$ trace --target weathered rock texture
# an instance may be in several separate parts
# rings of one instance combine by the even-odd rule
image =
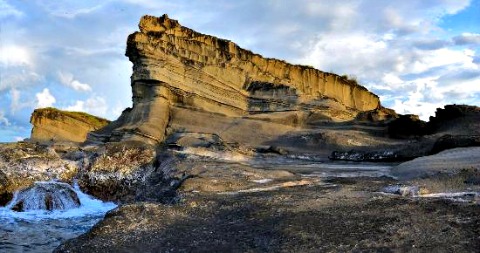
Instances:
[[[77,172],[80,166],[76,161],[69,159],[64,159],[52,148],[25,142],[11,143],[0,145],[0,206],[5,204],[10,201],[15,191],[31,186],[37,181],[47,181],[52,180],[69,181]]]
[[[446,150],[434,155],[421,157],[401,164],[392,170],[392,174],[400,179],[408,180],[416,178],[425,178],[433,176],[439,173],[449,175],[453,175],[464,169],[471,169],[480,170],[480,147],[470,147],[466,148],[458,148]]]
[[[44,108],[42,109],[36,109],[32,115],[30,121],[33,126],[31,134],[31,141],[45,142],[56,141],[84,142],[86,139],[87,133],[101,128],[107,125],[110,121],[81,112],[75,112],[63,111],[53,108]]]
[[[379,98],[355,81],[335,74],[320,71],[306,66],[292,65],[280,60],[266,58],[241,48],[232,42],[199,33],[182,26],[175,20],[170,19],[165,15],[161,17],[144,16],[140,21],[139,30],[128,37],[126,54],[133,64],[133,73],[131,80],[133,95],[133,108],[125,110],[118,120],[106,128],[91,135],[91,141],[149,140],[154,143],[164,141],[166,129],[174,115],[172,108],[176,107],[219,114],[233,118],[258,116],[257,120],[276,121],[282,124],[298,125],[323,120],[336,120],[341,121],[352,120],[361,112],[373,111],[381,108]],[[263,117],[256,114],[270,114]]]

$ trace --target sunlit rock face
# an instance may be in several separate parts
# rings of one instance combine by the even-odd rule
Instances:
[[[283,124],[301,125],[303,121],[314,120],[318,118],[345,121],[354,119],[359,113],[381,108],[379,98],[355,81],[332,73],[323,72],[307,66],[293,65],[280,60],[266,58],[241,48],[230,41],[199,33],[183,26],[166,15],[160,17],[144,16],[140,21],[139,30],[128,37],[126,54],[133,64],[133,73],[131,79],[133,98],[133,107],[124,111],[120,118],[105,128],[90,135],[89,140],[95,142],[134,140],[162,142],[167,134],[166,130],[172,119],[178,118],[172,110],[178,108],[213,113],[230,118],[249,117],[253,115],[266,114],[264,121],[277,121]]]
[[[64,141],[75,142],[84,142],[88,132],[100,129],[110,122],[107,120],[81,112],[76,112],[64,111],[53,108],[43,108],[41,109],[37,109],[32,113],[30,121],[33,126],[30,139],[31,141],[40,142]]]
[[[16,193],[15,197],[9,205],[11,209],[19,212],[35,210],[45,210],[49,211],[56,210],[65,210],[81,206],[80,205],[80,201],[77,195],[71,186],[65,183],[53,182],[36,182],[33,186]]]

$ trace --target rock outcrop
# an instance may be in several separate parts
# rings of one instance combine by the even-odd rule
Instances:
[[[398,178],[404,180],[408,180],[416,178],[426,178],[434,176],[438,174],[443,174],[451,176],[458,173],[464,169],[469,169],[480,170],[480,147],[470,147],[466,148],[458,148],[446,150],[434,155],[421,157],[401,164],[392,169],[392,174]]]
[[[37,142],[67,141],[72,142],[85,142],[87,135],[87,133],[101,128],[107,125],[109,121],[105,119],[94,116],[81,112],[76,112],[64,111],[53,108],[44,108],[42,109],[36,109],[32,115],[30,121],[33,126],[30,140]]]
[[[26,142],[2,144],[0,146],[0,206],[7,204],[11,199],[15,191],[32,186],[37,181],[47,181],[51,180],[70,181],[79,170],[80,164],[76,161],[72,159],[63,159],[53,148]]]
[[[162,142],[165,138],[167,129],[173,119],[178,118],[175,114],[175,108],[213,113],[233,118],[252,118],[256,120],[273,121],[283,124],[297,125],[310,124],[320,121],[344,121],[353,120],[358,114],[382,109],[377,96],[347,77],[320,71],[308,66],[292,65],[280,60],[266,58],[241,48],[232,42],[196,32],[163,15],[162,17],[143,16],[139,25],[140,31],[132,34],[128,37],[126,54],[134,65],[131,80],[133,95],[133,107],[124,111],[120,118],[105,128],[90,135],[89,140],[93,142],[105,142],[129,140],[146,140],[152,143]]]
[[[77,195],[74,190],[69,184],[50,181],[48,182],[37,182],[32,186],[17,193],[11,204],[11,209],[17,211],[21,212],[33,210],[45,210],[49,211],[58,210],[66,210],[79,207],[81,203]]]

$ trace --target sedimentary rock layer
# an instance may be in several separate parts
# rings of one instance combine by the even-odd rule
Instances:
[[[138,139],[148,139],[158,142],[162,141],[171,116],[170,109],[174,106],[221,114],[230,117],[241,117],[262,113],[327,111],[333,108],[341,113],[349,112],[347,117],[354,118],[356,114],[381,108],[379,98],[355,81],[332,73],[323,72],[310,67],[290,64],[280,60],[266,58],[241,48],[232,42],[196,32],[163,15],[162,17],[143,16],[140,21],[139,30],[128,37],[126,54],[133,64],[133,73],[131,79],[133,98],[133,108],[125,111],[117,121],[105,129],[92,135],[92,140],[111,141]]]
[[[42,109],[36,109],[32,115],[30,121],[33,126],[31,134],[31,141],[45,142],[54,141],[60,141],[83,142],[86,140],[87,133],[101,128],[107,125],[110,121],[81,112],[73,112],[63,111],[53,108],[44,108]]]
[[[159,18],[150,16],[144,16],[139,23],[140,32],[135,32],[129,36],[127,44],[127,55],[134,65],[134,72],[132,78],[133,83],[149,80],[154,80],[168,84],[173,89],[177,88],[188,94],[192,93],[204,99],[211,100],[245,111],[282,110],[281,105],[291,99],[300,99],[302,103],[326,97],[336,100],[348,107],[363,111],[379,108],[379,101],[378,97],[353,81],[337,75],[320,71],[306,66],[292,65],[280,60],[264,58],[247,50],[241,48],[232,42],[201,34],[180,25],[176,20],[171,20],[165,15]],[[263,108],[255,103],[265,99],[272,103]]]

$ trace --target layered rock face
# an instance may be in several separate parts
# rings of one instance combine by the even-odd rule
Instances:
[[[335,74],[320,71],[306,66],[292,65],[280,60],[264,58],[247,50],[241,48],[232,42],[199,33],[182,26],[175,20],[170,19],[165,15],[161,17],[144,16],[139,23],[140,31],[132,34],[128,37],[126,54],[133,64],[133,73],[131,80],[133,95],[133,108],[125,111],[119,119],[108,127],[92,135],[90,140],[113,141],[147,139],[153,142],[162,142],[165,137],[165,131],[172,117],[172,108],[177,107],[219,114],[230,117],[248,117],[259,114],[268,114],[267,121],[284,117],[279,121],[284,124],[288,117],[298,117],[292,124],[296,124],[308,117],[312,119],[324,118],[338,120],[352,120],[361,112],[371,111],[381,108],[378,97],[353,81]]]
[[[33,126],[30,140],[38,142],[64,141],[77,142],[84,142],[86,139],[87,133],[101,128],[107,125],[110,121],[81,112],[73,112],[63,111],[53,108],[44,108],[42,109],[36,109],[32,115],[30,121]]]

